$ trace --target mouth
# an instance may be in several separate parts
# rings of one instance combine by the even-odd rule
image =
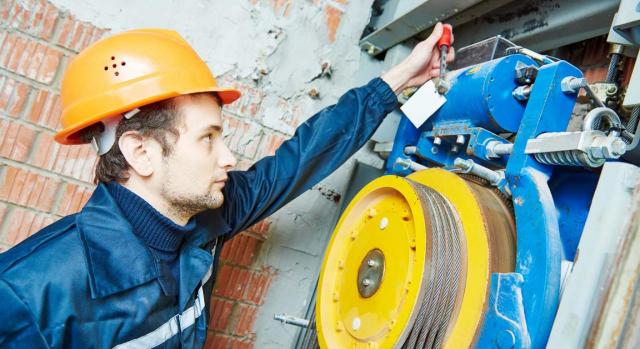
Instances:
[[[223,188],[228,178],[226,177],[224,178],[216,181],[213,183],[221,185]]]

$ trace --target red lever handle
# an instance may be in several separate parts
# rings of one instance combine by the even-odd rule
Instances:
[[[445,24],[443,27],[443,32],[437,44],[438,48],[440,48],[444,46],[450,47],[451,45],[452,30],[450,25]]]

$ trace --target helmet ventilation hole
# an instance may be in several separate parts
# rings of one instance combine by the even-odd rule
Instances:
[[[125,60],[124,62],[123,60],[121,63],[122,66],[125,66],[126,64]]]
[[[119,74],[119,72],[115,72],[115,76],[118,76]]]
[[[104,69],[106,72],[108,70],[108,66],[105,66]]]

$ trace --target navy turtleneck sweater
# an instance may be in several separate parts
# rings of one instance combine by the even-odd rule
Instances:
[[[120,208],[123,214],[132,226],[135,234],[146,244],[160,265],[161,278],[171,278],[163,286],[168,294],[177,295],[179,280],[179,250],[187,234],[195,230],[195,219],[191,219],[185,226],[178,225],[159,212],[139,196],[116,182],[112,181],[106,184],[107,189]]]

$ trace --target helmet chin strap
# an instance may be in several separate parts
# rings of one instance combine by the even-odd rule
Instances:
[[[102,122],[104,126],[104,131],[99,134],[92,139],[91,143],[98,156],[101,156],[108,152],[113,146],[115,142],[117,125],[123,119],[121,118],[129,119],[139,112],[140,110],[137,108],[128,112],[103,119]]]

